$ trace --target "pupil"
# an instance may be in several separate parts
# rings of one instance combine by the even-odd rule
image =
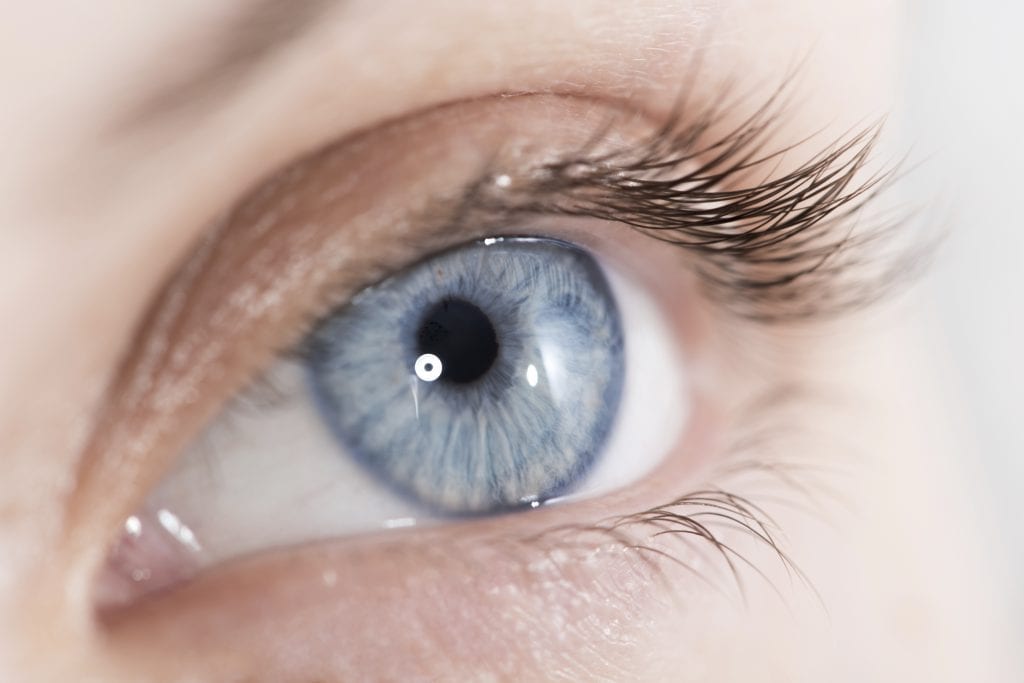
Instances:
[[[441,361],[442,371],[441,379],[457,383],[469,383],[478,379],[490,369],[498,354],[498,343],[495,330],[488,316],[476,305],[461,299],[446,299],[434,305],[422,319],[417,336],[419,354],[430,353],[436,355]]]

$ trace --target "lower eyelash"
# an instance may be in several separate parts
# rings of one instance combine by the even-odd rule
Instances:
[[[577,549],[586,554],[609,546],[636,553],[671,588],[674,584],[667,569],[675,567],[684,571],[724,594],[728,592],[725,586],[716,583],[710,568],[717,563],[701,550],[709,550],[720,566],[726,569],[742,599],[746,599],[744,569],[751,570],[781,593],[755,559],[734,547],[725,537],[736,532],[752,538],[778,560],[786,571],[816,594],[813,584],[786,552],[778,539],[779,527],[762,508],[745,497],[720,489],[694,490],[668,503],[644,511],[589,524],[559,526],[527,539],[532,544],[562,551]],[[671,547],[661,541],[673,537],[685,545]],[[686,556],[699,556],[703,569],[697,569]]]
[[[748,572],[768,584],[784,602],[788,596],[770,575],[771,571],[763,562],[775,562],[794,585],[803,586],[822,610],[828,610],[811,577],[806,574],[786,548],[785,533],[768,508],[787,509],[828,521],[828,505],[817,494],[824,491],[831,504],[843,504],[817,476],[832,469],[815,462],[776,456],[773,451],[808,433],[802,426],[783,426],[785,413],[805,407],[810,391],[805,388],[780,388],[767,394],[739,412],[737,423],[749,425],[725,452],[721,464],[709,478],[711,485],[693,490],[657,506],[588,523],[560,525],[519,540],[535,553],[538,546],[548,553],[568,554],[583,559],[602,549],[634,553],[671,592],[677,585],[672,571],[682,571],[725,596],[730,595],[730,582],[742,603],[747,604],[746,576]],[[521,556],[532,556],[524,549]]]

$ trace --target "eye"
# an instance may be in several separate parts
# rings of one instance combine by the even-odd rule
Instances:
[[[624,266],[562,238],[490,237],[444,250],[371,285],[319,320],[299,344],[206,430],[127,524],[125,537],[114,553],[113,597],[154,589],[230,557],[306,541],[525,510],[598,495],[628,485],[657,467],[677,438],[688,413],[678,341],[653,297]]]
[[[309,381],[324,420],[344,450],[380,480],[414,502],[443,513],[483,513],[532,504],[573,492],[586,480],[603,449],[619,405],[625,367],[622,328],[617,307],[601,269],[589,254],[560,241],[498,238],[463,246],[428,260],[360,294],[351,305],[324,321],[309,339]]]
[[[664,154],[694,145],[688,129],[661,128],[652,139],[644,122],[632,122],[594,147],[594,132],[607,124],[607,110],[543,97],[466,103],[394,124],[322,151],[272,176],[229,212],[159,297],[128,362],[104,431],[91,442],[85,486],[97,494],[112,476],[132,480],[131,468],[152,458],[151,475],[137,468],[139,495],[117,509],[124,525],[99,580],[96,601],[101,611],[204,572],[197,585],[239,572],[253,576],[292,557],[309,561],[318,551],[334,552],[333,573],[360,557],[371,578],[399,552],[422,553],[471,539],[527,544],[497,559],[518,564],[545,551],[536,534],[582,527],[618,546],[641,547],[617,531],[615,519],[687,538],[704,528],[653,503],[676,500],[721,450],[718,418],[759,390],[760,380],[744,373],[719,303],[763,321],[843,302],[837,256],[822,270],[823,215],[844,210],[864,192],[842,189],[861,152],[816,157],[778,182],[709,193],[729,170],[730,154],[716,156],[724,171],[693,163],[696,153]],[[738,509],[736,527],[750,531],[745,505],[714,493],[691,504]],[[493,543],[481,543],[473,557],[491,567]],[[401,154],[415,140],[420,154]]]

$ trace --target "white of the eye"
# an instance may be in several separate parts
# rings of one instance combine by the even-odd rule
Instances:
[[[433,354],[427,353],[419,356],[415,362],[414,367],[414,371],[418,378],[425,382],[432,382],[440,378],[443,370],[443,366],[439,357]]]
[[[268,407],[238,406],[229,418],[212,424],[146,501],[148,509],[172,511],[204,549],[198,561],[207,566],[246,553],[373,530],[407,527],[416,523],[422,511],[390,492],[351,456],[343,452],[325,426],[311,395],[303,366],[293,359],[277,362],[266,378],[280,400]]]

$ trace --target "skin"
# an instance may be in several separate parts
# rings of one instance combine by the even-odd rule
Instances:
[[[0,433],[5,469],[0,495],[0,680],[210,681],[443,680],[1008,680],[992,596],[999,593],[970,509],[971,484],[950,437],[935,432],[944,410],[923,354],[928,342],[900,309],[878,311],[823,331],[720,329],[713,306],[669,317],[691,348],[736,350],[732,366],[716,356],[699,392],[706,399],[660,476],[615,497],[540,512],[369,539],[338,539],[246,557],[111,618],[95,619],[95,580],[124,519],[137,508],[202,424],[270,354],[270,333],[290,329],[288,314],[261,326],[218,383],[205,384],[200,400],[160,415],[119,405],[153,305],[215,217],[277,168],[335,141],[364,133],[373,158],[460,135],[443,114],[426,123],[414,118],[431,108],[515,93],[542,93],[552,101],[524,100],[513,115],[494,104],[475,109],[482,141],[500,138],[485,122],[507,115],[527,137],[626,99],[653,119],[667,111],[702,53],[695,96],[709,102],[729,77],[756,103],[803,59],[796,98],[777,134],[779,145],[795,142],[820,129],[837,134],[888,109],[898,4],[884,1],[612,2],[356,2],[307,10],[318,18],[273,52],[245,51],[223,64],[221,29],[250,4],[191,1],[162,6],[97,0],[86,11],[73,3],[39,2],[13,8],[2,29],[5,99],[0,118],[5,148],[0,178],[0,319],[8,321],[0,362]],[[801,404],[786,416],[819,435],[776,446],[797,461],[824,466],[810,486],[828,502],[772,508],[786,550],[820,595],[790,577],[774,551],[734,531],[729,537],[767,577],[742,569],[745,597],[730,583],[727,569],[709,560],[704,568],[725,590],[714,591],[679,570],[657,568],[594,541],[578,553],[545,554],[510,541],[564,523],[655,505],[686,490],[718,483],[713,462],[727,440],[737,395],[755,396],[751,367],[766,385],[810,378],[841,393],[841,405]],[[362,181],[380,204],[433,196],[459,173],[456,164],[437,170],[428,155],[372,170]],[[376,253],[389,240],[381,214],[347,237],[357,255]],[[376,130],[395,119],[418,121],[398,140]],[[550,144],[585,138],[590,128],[563,127]],[[744,495],[779,493],[763,481],[739,485]],[[173,371],[161,369],[154,381],[174,386]],[[206,65],[221,59],[216,78],[201,77]],[[675,549],[699,565],[699,552]],[[742,351],[769,348],[769,359]]]

